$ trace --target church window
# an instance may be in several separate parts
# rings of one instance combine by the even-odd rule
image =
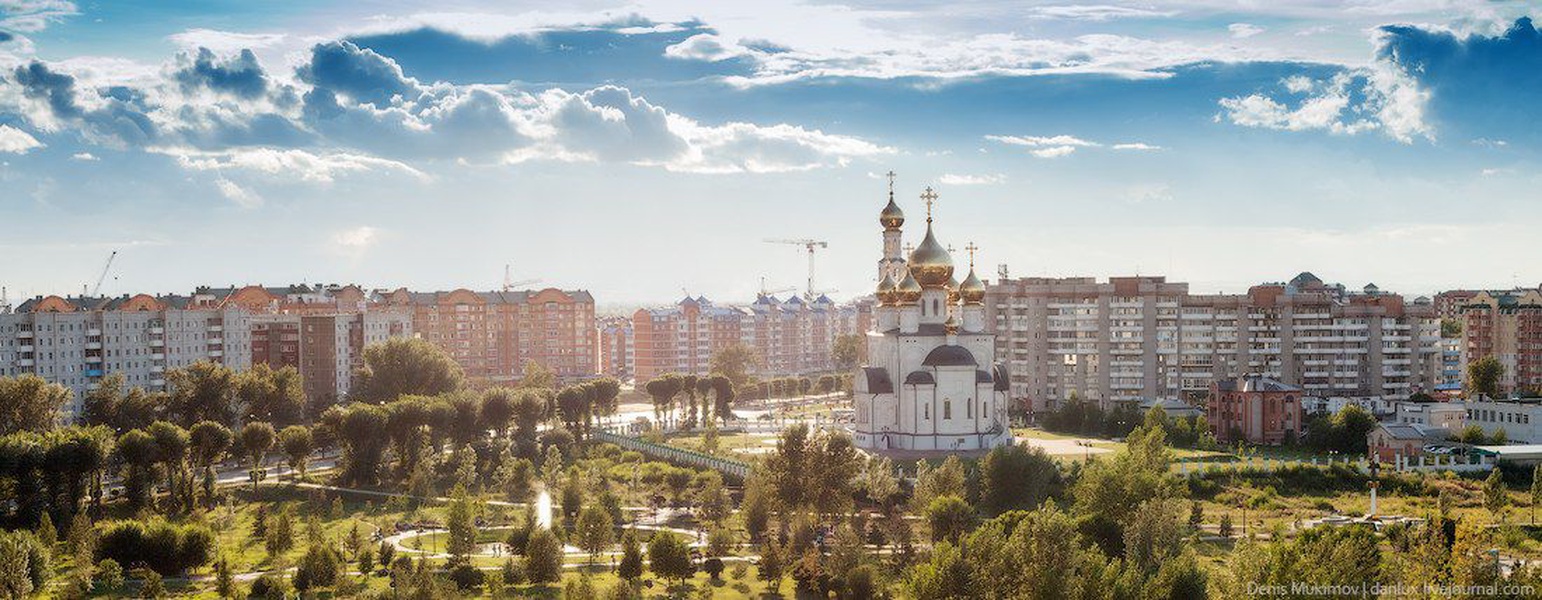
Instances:
[[[934,298],[932,304],[932,313],[935,315],[940,313],[939,306],[939,301]]]
[[[943,420],[950,420],[952,417],[951,404],[951,400],[945,400],[943,406]]]
[[[923,405],[924,412],[923,417],[924,420],[930,420],[930,405]]]
[[[966,418],[973,418],[972,403],[966,399],[965,403],[966,409]]]

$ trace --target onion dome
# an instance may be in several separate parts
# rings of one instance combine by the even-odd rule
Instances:
[[[945,286],[953,275],[954,267],[951,257],[947,251],[935,238],[930,223],[928,223],[926,234],[921,244],[909,256],[909,271],[923,288],[933,288]]]
[[[958,288],[958,292],[964,303],[974,305],[983,304],[986,293],[986,289],[983,283],[977,276],[973,268],[971,268],[966,278]]]
[[[885,229],[890,230],[898,230],[903,224],[905,220],[904,213],[895,202],[891,191],[888,203],[881,212],[879,220]]]
[[[907,270],[906,275],[896,286],[896,295],[897,304],[910,304],[919,301],[923,290],[922,286],[916,279],[912,271]]]
[[[948,292],[947,301],[950,306],[958,304],[960,299],[959,288],[959,283],[955,277],[950,277],[946,287]]]
[[[944,323],[945,331],[949,334],[957,333],[960,328],[960,322],[957,313],[951,313]]]
[[[890,273],[886,272],[879,283],[875,294],[881,306],[892,306],[897,304],[898,296],[897,284]]]

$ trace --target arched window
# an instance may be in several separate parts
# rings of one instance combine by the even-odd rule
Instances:
[[[934,298],[932,304],[932,313],[935,315],[940,313],[939,306],[939,301]]]
[[[951,409],[951,400],[945,400],[943,406],[943,420],[950,420],[952,412]]]
[[[924,411],[923,418],[925,420],[930,420],[930,406],[931,405],[927,404],[923,406]]]

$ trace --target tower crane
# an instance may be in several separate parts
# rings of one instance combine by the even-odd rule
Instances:
[[[806,292],[806,298],[812,300],[815,296],[814,282],[815,276],[815,255],[816,249],[829,247],[827,241],[804,239],[766,239],[765,242],[770,243],[798,245],[805,247],[808,255],[808,274]]]
[[[113,262],[118,252],[115,250],[112,251],[103,268],[95,285],[91,291],[91,296],[95,296],[99,295],[100,290],[109,272]]]
[[[512,279],[511,270],[511,266],[506,263],[503,280],[502,291],[509,292],[518,287],[539,283],[543,280],[540,279],[528,279],[516,281]]]
[[[768,288],[766,279],[763,275],[760,279],[760,285],[759,296],[770,296],[796,290],[795,286],[772,289]]]

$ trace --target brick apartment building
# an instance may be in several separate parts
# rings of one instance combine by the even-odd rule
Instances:
[[[571,380],[593,376],[599,371],[595,304],[591,293],[581,290],[567,291],[549,288],[538,291],[504,291],[476,292],[465,289],[436,292],[415,292],[399,289],[385,295],[386,304],[411,310],[415,334],[444,349],[473,381],[488,383],[510,383],[518,380],[527,362],[535,362],[552,370],[560,379]]]
[[[809,301],[795,296],[783,301],[763,294],[752,304],[741,306],[717,305],[704,297],[684,298],[672,307],[639,309],[632,317],[632,357],[635,381],[644,382],[666,372],[707,374],[713,354],[733,344],[742,342],[755,352],[759,361],[755,375],[776,376],[828,371],[834,368],[829,355],[835,339],[843,335],[862,334],[868,330],[871,318],[871,306],[862,304],[839,305],[824,295]]]
[[[1462,307],[1461,320],[1463,325],[1462,354],[1462,373],[1470,362],[1492,355],[1505,367],[1500,383],[1501,391],[1506,394],[1517,393],[1530,394],[1542,392],[1542,294],[1535,290],[1526,290],[1518,292],[1479,292],[1468,298]]]
[[[1109,408],[1115,404],[1170,397],[1193,401],[1205,395],[1214,381],[1254,373],[1300,387],[1309,396],[1405,398],[1414,392],[1433,389],[1443,378],[1438,314],[1427,298],[1410,302],[1368,284],[1360,293],[1349,293],[1341,285],[1329,285],[1307,272],[1287,282],[1255,285],[1245,294],[1191,295],[1187,283],[1171,282],[1162,277],[1114,277],[1102,283],[1092,278],[1021,278],[988,284],[987,317],[997,335],[998,355],[1004,358],[1012,375],[1012,399],[1042,410],[1060,405],[1073,394]]]
[[[635,368],[632,351],[633,339],[633,327],[630,319],[626,317],[607,317],[599,320],[598,330],[600,373],[623,380],[629,379]]]

